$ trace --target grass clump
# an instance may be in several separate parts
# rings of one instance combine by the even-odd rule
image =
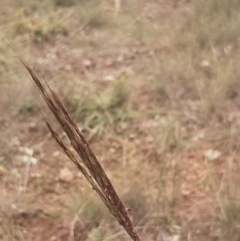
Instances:
[[[172,152],[172,153],[181,151],[186,145],[188,137],[187,133],[183,130],[181,130],[180,125],[181,124],[173,120],[174,117],[171,117],[167,118],[163,118],[157,121],[158,124],[156,128],[156,142],[158,146],[160,154],[161,153],[163,153]]]
[[[70,196],[70,206],[68,201],[68,205],[69,213],[72,216],[77,215],[78,219],[83,220],[87,223],[91,223],[93,227],[98,227],[101,223],[102,221],[106,222],[105,221],[109,222],[113,220],[112,216],[109,215],[108,211],[101,202],[102,201],[98,200],[94,195],[93,197],[88,199],[86,198],[81,197],[81,195],[73,194],[75,195]]]
[[[88,236],[89,240],[94,241],[101,241],[106,239],[111,236],[111,235],[105,232],[99,228],[95,228],[91,230],[88,234]]]
[[[55,35],[67,36],[68,32],[67,27],[62,24],[64,23],[59,22],[59,17],[61,20],[61,12],[52,13],[52,14],[45,18],[36,13],[32,13],[29,15],[27,15],[25,10],[23,9],[17,13],[13,16],[11,21],[12,23],[12,31],[11,31],[13,36],[18,37],[16,36],[28,35],[32,36],[32,40],[36,43],[38,44],[47,43],[45,42],[51,43]]]
[[[184,19],[179,27],[173,40],[173,44],[179,50],[175,58],[179,60],[173,72],[175,76],[176,83],[173,84],[181,83],[180,88],[184,89],[184,95],[180,98],[185,101],[189,95],[190,100],[200,100],[200,108],[198,114],[207,116],[212,119],[217,115],[221,114],[229,108],[229,102],[233,102],[238,95],[237,86],[238,73],[237,68],[238,43],[240,35],[239,27],[240,21],[240,16],[239,12],[240,6],[240,2],[236,0],[229,1],[225,0],[215,0],[207,2],[201,0],[197,1],[193,1],[191,10]],[[167,78],[172,78],[171,73],[166,75]],[[171,90],[167,91],[171,94]]]
[[[93,28],[102,28],[108,25],[109,23],[109,19],[106,13],[105,13],[101,10],[94,9],[96,10],[89,12],[91,13],[84,17],[88,18],[87,19],[88,27]]]
[[[225,219],[222,224],[223,232],[223,239],[221,240],[231,240],[236,241],[240,239],[239,227],[240,219],[240,208],[238,204],[236,203],[239,201],[233,199],[229,199],[226,206],[224,212],[225,210],[226,215]]]
[[[223,101],[227,101],[232,100],[237,97],[236,87],[237,83],[237,77],[235,73],[235,70],[233,66],[233,61],[229,61],[229,59],[222,61],[217,61],[210,64],[212,69],[213,69],[214,73],[211,77],[204,78],[201,82],[197,81],[198,90],[199,96],[201,100],[203,109],[206,114],[210,115],[214,114],[214,115],[219,113],[227,107]]]
[[[111,13],[108,11],[100,4],[92,6],[92,4],[89,5],[82,8],[80,8],[80,21],[81,21],[86,24],[89,29],[101,29],[106,27],[110,27],[112,26],[114,22],[113,20],[114,20]]]
[[[186,32],[191,32],[195,32],[195,39],[198,44],[200,48],[208,48],[212,46],[225,46],[230,44],[235,46],[238,45],[238,39],[240,35],[239,25],[240,23],[240,4],[239,0],[233,0],[229,1],[225,0],[217,0],[207,1],[200,0],[198,1],[194,1],[193,6],[194,10],[194,14],[191,18],[190,22],[189,19],[185,29]]]
[[[110,86],[99,96],[92,92],[88,89],[83,89],[73,94],[67,94],[64,101],[66,105],[70,112],[74,115],[78,122],[82,122],[83,128],[97,129],[98,133],[102,133],[105,127],[109,126],[113,127],[131,118],[130,94],[130,90],[128,84],[123,80],[117,80]],[[69,96],[73,96],[70,100]]]
[[[32,104],[34,103],[28,102],[27,101],[21,105],[18,111],[19,113],[23,115],[27,115],[33,113],[35,109],[35,106]]]
[[[56,6],[59,7],[69,7],[74,5],[77,1],[75,0],[55,0],[53,1]]]

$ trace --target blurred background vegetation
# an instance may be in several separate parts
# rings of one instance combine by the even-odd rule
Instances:
[[[50,135],[38,111],[39,106],[46,117],[66,142],[65,137],[44,104],[26,72],[17,58],[16,53],[23,57],[42,79],[46,80],[58,94],[88,140],[126,206],[132,209],[131,217],[143,240],[210,240],[227,240],[238,241],[240,237],[239,149],[240,115],[239,49],[240,31],[240,0],[194,0],[130,1],[84,0],[1,0],[0,16],[0,180],[1,193],[0,202],[0,240],[8,241],[23,240],[82,240],[129,240],[124,232],[112,218],[75,168],[60,151]]]

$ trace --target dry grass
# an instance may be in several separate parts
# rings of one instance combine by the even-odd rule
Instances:
[[[51,80],[50,86],[56,91],[86,137],[127,207],[132,208],[131,216],[140,235],[151,240],[239,240],[239,176],[239,108],[240,104],[239,91],[239,5],[239,0],[179,1],[174,9],[173,2],[135,1],[121,1],[120,8],[116,10],[114,2],[96,1],[22,1],[12,1],[2,6],[0,39],[8,38],[18,53],[45,79]],[[0,105],[3,115],[0,119],[1,136],[0,143],[0,169],[1,187],[3,191],[0,236],[4,240],[31,240],[33,235],[41,240],[57,239],[86,240],[127,240],[127,238],[112,221],[104,207],[85,185],[72,166],[65,161],[65,157],[57,152],[40,117],[34,103],[38,102],[44,114],[50,122],[54,122],[34,90],[14,54],[4,41],[0,41]],[[39,161],[36,165],[19,161],[20,147],[33,149],[33,157]],[[71,182],[60,180],[60,171],[65,168],[69,169]],[[37,200],[34,207],[29,206],[33,197]],[[41,216],[37,210],[42,210],[47,216]],[[215,160],[213,155],[220,155]],[[59,132],[64,141],[65,136]]]
[[[83,163],[78,160],[73,152],[63,142],[59,136],[52,128],[50,124],[44,119],[47,125],[49,130],[54,138],[61,148],[69,158],[76,166],[99,196],[110,212],[123,227],[132,239],[132,240],[136,241],[140,240],[140,239],[137,233],[134,229],[132,222],[128,216],[127,211],[122,202],[119,198],[111,182],[108,178],[103,169],[101,165],[94,154],[85,138],[78,128],[76,124],[70,116],[66,108],[62,104],[59,98],[52,90],[48,85],[48,90],[44,87],[32,69],[21,59],[20,59],[25,68],[27,69],[32,78],[44,100],[69,139],[69,141],[77,154],[81,159]],[[112,101],[113,106],[116,104]]]

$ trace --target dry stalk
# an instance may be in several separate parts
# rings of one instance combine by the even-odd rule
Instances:
[[[77,155],[70,150],[62,141],[58,134],[53,130],[51,126],[43,116],[42,116],[47,126],[53,137],[65,153],[69,158],[77,167],[100,197],[103,202],[109,210],[112,215],[113,215],[126,231],[133,241],[141,241],[128,215],[127,210],[118,196],[111,182],[107,176],[83,135],[80,131],[77,126],[60,100],[57,95],[47,84],[47,88],[45,88],[33,70],[20,58],[20,60],[29,73],[33,81],[37,87],[41,95],[51,111],[63,129],[67,136],[69,140]]]

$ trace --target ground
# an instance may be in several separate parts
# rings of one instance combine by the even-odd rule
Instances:
[[[94,241],[101,240],[129,240],[128,236],[109,213],[82,175],[68,159],[51,136],[40,114],[39,109],[66,143],[70,144],[45,104],[17,56],[21,56],[34,70],[41,79],[46,81],[57,93],[87,139],[126,207],[132,208],[130,216],[143,241],[240,240],[239,146],[240,126],[239,44],[240,0],[213,0],[208,2],[201,0],[183,1],[167,0],[129,1],[37,0],[9,0],[2,3],[0,14],[0,111],[0,185],[1,189],[0,206],[0,240],[8,241],[23,240],[43,241],[48,240]]]

